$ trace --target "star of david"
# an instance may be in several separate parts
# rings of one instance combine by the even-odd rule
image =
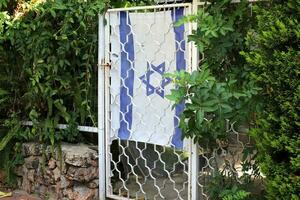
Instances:
[[[139,77],[142,82],[146,85],[146,92],[147,96],[149,96],[155,93],[164,98],[165,94],[165,87],[172,82],[170,78],[163,77],[163,76],[165,73],[165,62],[164,62],[157,66],[153,65],[148,62],[147,65],[147,72],[143,76]],[[161,75],[162,81],[161,81],[159,86],[155,86],[151,84],[151,76],[155,73],[157,73]]]

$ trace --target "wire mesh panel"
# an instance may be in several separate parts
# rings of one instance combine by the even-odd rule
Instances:
[[[110,62],[111,67],[106,76],[106,82],[109,94],[106,100],[107,112],[107,133],[106,148],[107,196],[114,199],[188,199],[190,188],[190,175],[189,168],[190,146],[187,141],[182,141],[181,131],[179,127],[179,117],[184,105],[178,105],[173,108],[171,103],[166,97],[175,86],[165,74],[183,70],[190,71],[191,61],[191,47],[187,41],[187,37],[190,33],[191,29],[189,25],[174,25],[181,19],[190,12],[190,4],[178,4],[174,5],[163,5],[109,10],[106,15],[107,24],[106,29],[106,43],[107,53],[106,60]]]
[[[232,191],[237,193],[237,187],[235,192],[234,185],[238,185],[249,184],[247,189],[254,190],[251,192],[255,195],[260,193],[262,189],[262,181],[260,172],[258,167],[255,163],[254,159],[257,153],[254,147],[254,144],[249,135],[246,127],[242,126],[238,126],[233,122],[231,123],[227,120],[228,127],[226,131],[228,138],[226,141],[216,141],[216,145],[212,146],[199,146],[198,149],[199,160],[198,181],[198,199],[202,200],[215,199],[221,199],[221,193],[227,189],[228,192]]]

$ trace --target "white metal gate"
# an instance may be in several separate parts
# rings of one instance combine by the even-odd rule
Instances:
[[[195,24],[186,24],[182,27],[173,26],[182,16],[196,12],[207,3],[200,0],[193,0],[192,4],[186,3],[115,9],[108,10],[105,16],[100,16],[99,25],[99,75],[98,121],[99,147],[99,191],[101,200],[106,198],[119,199],[186,199],[190,200],[209,199],[209,185],[216,174],[220,172],[231,174],[240,182],[245,172],[243,168],[243,162],[251,162],[251,156],[245,156],[244,150],[252,146],[249,136],[240,127],[236,128],[234,122],[228,123],[228,129],[224,130],[228,134],[229,142],[225,145],[219,142],[216,148],[199,147],[190,141],[186,141],[181,144],[174,137],[178,131],[178,124],[180,108],[175,108],[174,114],[170,113],[171,103],[166,100],[162,103],[156,100],[164,97],[174,87],[163,73],[181,70],[191,71],[197,69],[199,60],[196,47],[191,43],[187,42],[187,35],[197,28]],[[173,117],[173,124],[165,121]],[[134,48],[130,48],[130,43],[134,43]],[[155,107],[162,108],[162,104],[164,109],[155,110]],[[135,83],[129,81],[134,77]],[[238,0],[233,0],[232,3],[238,3]],[[148,94],[144,99],[139,97]],[[250,3],[256,0],[249,0]],[[144,91],[139,93],[135,91]]]
[[[99,105],[105,105],[105,120],[99,119],[99,131],[105,137],[99,137],[100,155],[99,161],[100,179],[100,199],[108,198],[117,199],[196,199],[197,189],[197,164],[198,158],[195,146],[191,141],[182,141],[179,126],[179,116],[184,105],[180,105],[172,109],[172,103],[164,97],[175,87],[164,73],[183,70],[192,71],[197,65],[196,54],[191,43],[187,43],[187,36],[191,34],[192,24],[175,25],[182,17],[192,13],[192,6],[188,3],[161,5],[115,9],[108,10],[104,18],[100,17],[99,36],[100,34],[99,54],[101,69],[99,73],[99,79],[103,78],[104,82],[99,81],[99,91],[105,93],[105,99],[99,98]]]

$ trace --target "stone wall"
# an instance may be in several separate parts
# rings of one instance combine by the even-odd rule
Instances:
[[[81,144],[62,144],[61,151],[57,149],[53,149],[49,146],[43,149],[41,145],[33,143],[25,143],[22,148],[22,153],[25,157],[24,164],[16,168],[16,172],[18,176],[18,184],[21,189],[29,193],[34,193],[39,195],[42,199],[87,200],[98,199],[98,164],[97,151],[93,148],[87,145]]]

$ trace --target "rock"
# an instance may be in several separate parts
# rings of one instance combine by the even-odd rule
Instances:
[[[69,188],[67,187],[71,186],[72,182],[71,184],[71,180],[70,182],[65,176],[61,176],[60,179],[60,187],[61,189],[65,188]]]
[[[28,157],[24,159],[25,167],[28,169],[36,169],[36,171],[39,167],[40,160],[41,158],[35,156],[31,156],[29,157]]]
[[[60,180],[61,174],[60,170],[59,170],[57,166],[53,171],[54,182],[55,181],[56,182]]]
[[[76,197],[76,195],[71,188],[64,190],[63,194],[69,198],[67,199],[74,200]]]
[[[96,160],[92,160],[89,162],[91,166],[96,167],[98,167],[98,161]]]
[[[22,188],[23,177],[22,179],[22,177],[18,177],[17,180],[17,186],[18,188]]]
[[[76,200],[91,200],[95,198],[96,196],[97,190],[95,189],[90,189],[85,186],[81,185],[76,185],[78,186],[74,186],[74,190],[73,195],[74,195]]]
[[[56,160],[52,159],[51,158],[48,162],[48,167],[50,170],[55,169],[56,165]]]
[[[24,143],[22,146],[22,153],[25,157],[32,156],[40,156],[42,153],[42,148],[40,144],[32,143]]]
[[[55,191],[57,195],[58,198],[56,199],[61,199],[63,196],[61,186],[61,182],[60,181],[56,183],[55,187]]]
[[[46,170],[44,176],[44,183],[42,183],[48,186],[53,185],[55,182],[53,174],[54,173],[50,170]]]
[[[25,177],[22,179],[22,185],[21,189],[22,189],[27,192],[30,193],[33,191],[32,188],[32,186],[29,180]]]
[[[87,186],[88,188],[93,189],[98,188],[99,184],[99,179],[95,179],[91,181],[90,181]]]
[[[50,187],[50,192],[49,190],[47,196],[48,198],[46,199],[51,200],[56,200],[60,199],[60,193],[61,193],[57,186],[55,185],[54,185]]]
[[[43,186],[45,185],[40,185],[37,192],[39,195],[45,197],[47,193],[48,192],[47,187]]]
[[[42,196],[42,199],[48,199],[89,200],[96,199],[98,195],[97,189],[99,185],[98,174],[98,168],[97,151],[89,148],[89,145],[79,144],[74,145],[72,144],[62,144],[61,148],[61,152],[56,149],[51,149],[52,147],[48,146],[44,148],[41,144],[28,143],[22,146],[22,152],[25,157],[24,164],[16,168],[15,170],[19,176],[18,181],[21,189],[25,190],[29,193],[33,192]],[[43,153],[42,149],[45,149],[45,155],[42,155]],[[46,162],[44,167],[44,165],[42,161]],[[3,176],[0,172],[0,178]]]
[[[89,148],[88,145],[79,144],[77,145],[63,144],[62,147],[62,151],[65,158],[65,162],[70,165],[80,167],[87,167],[91,165],[91,160],[96,160],[97,156],[97,152],[96,151]]]
[[[21,165],[16,167],[15,167],[14,171],[16,175],[20,177],[23,176],[23,166]],[[0,172],[0,183],[1,181],[1,170]]]
[[[61,161],[57,161],[57,166],[61,171],[62,174],[66,174],[67,170],[66,169],[66,165],[64,161],[62,159]]]
[[[33,183],[34,181],[35,183],[34,174],[35,176],[35,172],[32,168],[32,170],[28,170],[27,175],[27,179]]]
[[[71,166],[70,166],[67,171],[67,178],[71,180],[74,180],[80,182],[88,182],[94,179],[98,178],[98,168],[93,167],[83,168],[79,168]]]
[[[68,193],[67,192],[68,189],[66,188],[65,187],[62,191],[63,196],[67,196]]]

